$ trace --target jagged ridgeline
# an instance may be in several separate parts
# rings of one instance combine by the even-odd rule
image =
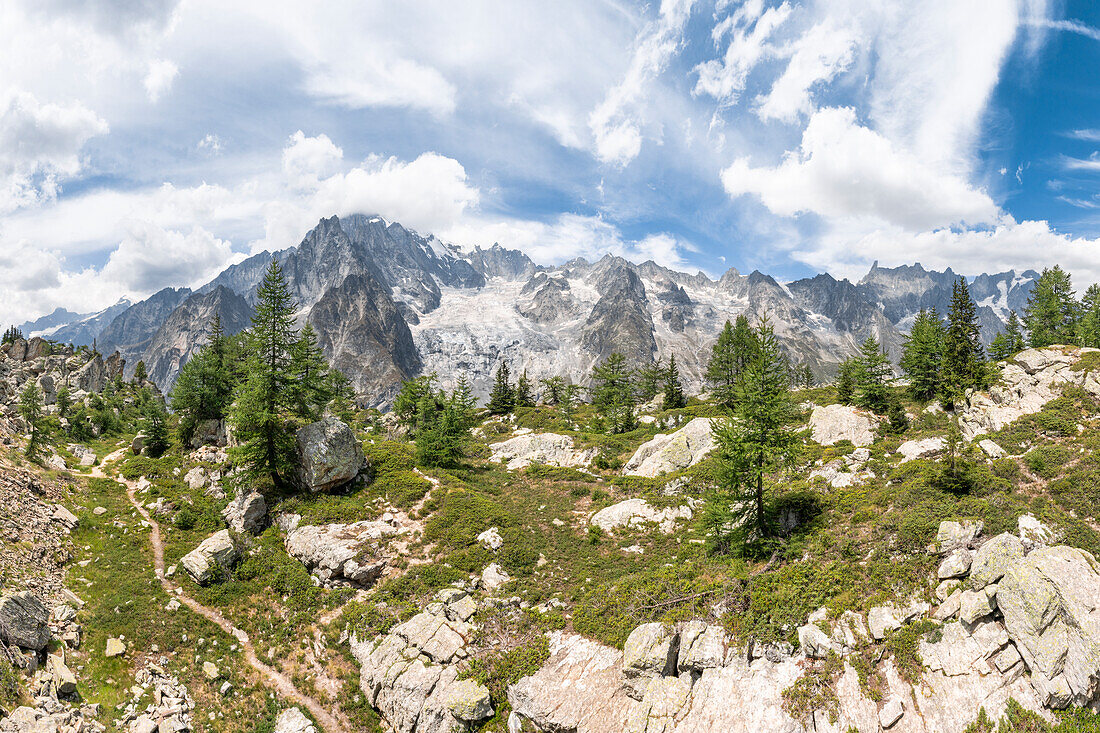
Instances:
[[[580,259],[555,267],[537,266],[521,252],[496,246],[464,253],[432,236],[425,237],[378,216],[354,215],[322,220],[296,247],[275,253],[261,253],[231,267],[196,291],[168,288],[137,304],[122,302],[98,314],[55,313],[21,327],[24,333],[77,344],[97,341],[103,354],[118,349],[127,363],[127,375],[143,360],[153,381],[167,393],[183,365],[209,337],[209,322],[218,314],[228,336],[247,327],[263,272],[273,256],[281,262],[297,308],[297,324],[312,323],[326,357],[349,377],[355,390],[367,404],[388,405],[403,380],[434,372],[450,387],[456,374],[469,374],[474,395],[484,401],[491,389],[493,372],[502,357],[535,380],[557,375],[579,382],[612,351],[622,353],[635,368],[675,354],[686,386],[692,393],[701,389],[708,351],[726,321],[744,312],[754,323],[766,313],[792,363],[807,365],[818,381],[835,376],[839,363],[853,355],[868,336],[874,336],[896,361],[905,336],[920,309],[948,310],[955,273],[926,271],[918,265],[887,269],[874,266],[857,285],[825,274],[785,284],[757,271],[745,276],[732,269],[718,279],[674,271],[649,262],[637,265],[611,255],[593,263]],[[1003,329],[1011,310],[1022,312],[1037,272],[977,276],[970,286],[984,345]]]

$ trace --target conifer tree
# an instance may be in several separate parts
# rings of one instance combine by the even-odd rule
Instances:
[[[900,434],[904,432],[909,426],[909,418],[900,399],[895,398],[890,400],[887,412],[887,428],[891,433]]]
[[[812,369],[809,364],[803,363],[797,370],[797,385],[803,389],[810,389],[814,387],[816,382]]]
[[[422,405],[422,399],[427,395],[435,395],[437,375],[433,373],[404,381],[395,399],[393,409],[400,423],[404,425],[414,432],[417,428],[419,415]]]
[[[666,370],[662,367],[660,357],[657,360],[640,368],[637,372],[637,397],[640,402],[650,402],[658,393],[662,392],[666,381]]]
[[[626,358],[618,352],[612,354],[593,370],[592,402],[600,418],[605,421],[606,429],[611,433],[623,433],[634,429],[636,425],[634,413],[635,399],[632,370],[627,367]]]
[[[857,374],[859,370],[858,358],[852,357],[841,362],[838,367],[838,375],[835,383],[838,401],[842,404],[849,405],[853,403],[855,393]]]
[[[861,345],[857,363],[855,403],[861,407],[880,414],[885,413],[889,405],[889,385],[893,378],[892,370],[889,359],[878,342],[873,336],[869,336]]]
[[[67,386],[63,385],[58,390],[55,399],[59,417],[63,418],[67,418],[71,407],[71,398],[69,390]]]
[[[985,386],[988,372],[980,337],[975,305],[971,299],[965,279],[961,277],[954,283],[951,307],[943,340],[943,351],[941,391],[947,401],[954,401],[968,388]]]
[[[43,419],[44,409],[42,393],[34,379],[29,379],[20,395],[18,409],[20,415],[26,424],[30,436],[24,454],[32,461],[38,462],[44,449],[45,439]]]
[[[248,338],[247,379],[241,387],[232,412],[232,418],[240,445],[235,450],[242,464],[253,478],[267,477],[277,487],[293,465],[294,440],[288,429],[287,418],[292,409],[291,369],[292,351],[296,340],[293,325],[293,315],[296,307],[277,259],[273,259],[257,292],[257,301]]]
[[[1029,333],[1030,347],[1037,348],[1057,344],[1066,344],[1073,343],[1076,332],[1079,308],[1074,295],[1069,274],[1056,265],[1053,267],[1044,269],[1029,295],[1024,321]]]
[[[1076,342],[1079,346],[1096,348],[1100,346],[1100,285],[1092,284],[1087,289],[1082,299],[1080,319],[1078,324]]]
[[[1027,341],[1023,332],[1023,326],[1015,310],[1011,310],[1005,333],[1011,348],[1011,357],[1027,348]]]
[[[664,409],[680,409],[686,404],[686,400],[680,380],[679,372],[676,363],[675,356],[671,354],[668,368],[665,371],[663,389],[663,393],[664,397],[663,404]]]
[[[219,420],[225,417],[233,398],[233,393],[236,376],[227,356],[228,345],[221,329],[220,318],[217,314],[211,324],[211,335],[206,344],[182,367],[170,393],[170,404],[179,417],[178,431],[181,442],[185,443],[189,441],[198,422],[204,420]]]
[[[736,406],[738,378],[756,349],[755,334],[746,316],[742,314],[736,318],[735,325],[727,321],[714,346],[705,376],[716,402],[731,410]]]
[[[772,535],[767,520],[765,505],[764,477],[769,473],[789,466],[797,453],[798,437],[790,424],[794,415],[794,407],[779,343],[770,324],[764,319],[755,334],[755,348],[738,383],[736,419],[717,422],[713,431],[718,447],[719,469],[725,485],[734,496],[734,501],[741,499],[742,526],[754,528],[760,538]]]
[[[22,332],[16,326],[12,325],[4,332],[0,345],[7,344],[23,338]]]
[[[464,372],[459,374],[453,391],[450,400],[454,404],[457,411],[463,415],[465,420],[469,422],[472,428],[474,416],[476,409],[476,399],[473,395],[472,389],[467,374]]]
[[[568,383],[563,385],[559,394],[559,411],[563,419],[570,423],[573,421],[575,415],[576,407],[581,391],[580,385]]]
[[[291,404],[295,416],[307,421],[316,421],[333,397],[333,386],[329,368],[318,342],[316,332],[308,321],[302,328],[291,350],[290,371]]]
[[[158,400],[151,400],[146,409],[145,425],[144,429],[146,434],[145,445],[146,453],[155,458],[160,456],[167,451],[170,446],[167,421],[168,416],[162,403]]]
[[[563,377],[556,375],[540,380],[545,390],[543,402],[552,406],[558,406],[561,402],[562,391],[566,383]]]
[[[1005,332],[999,332],[992,341],[988,349],[989,357],[991,361],[996,362],[1007,360],[1013,355],[1011,341]]]
[[[147,373],[146,366],[143,360],[139,360],[135,366],[134,379],[134,383],[141,384],[146,381],[148,376]]]
[[[490,413],[496,415],[508,414],[515,406],[515,391],[510,381],[510,374],[507,360],[502,360],[496,373],[495,382],[487,406]]]
[[[515,392],[514,403],[516,407],[531,407],[535,404],[531,386],[526,370],[524,370],[517,381]]]
[[[914,398],[924,401],[933,399],[940,390],[944,331],[944,326],[935,309],[921,310],[916,317],[911,330],[906,339],[900,365],[909,379],[909,392]]]

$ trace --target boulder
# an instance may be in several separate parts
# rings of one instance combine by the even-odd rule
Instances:
[[[139,432],[134,436],[130,446],[131,451],[134,455],[138,455],[143,452],[147,436],[143,432]]]
[[[228,530],[221,530],[203,540],[197,547],[182,558],[180,563],[198,585],[207,585],[217,579],[219,575],[230,571],[239,557],[239,552],[232,539]]]
[[[484,547],[489,550],[499,550],[503,545],[503,540],[497,527],[492,527],[477,536],[477,541]]]
[[[101,355],[97,353],[94,357],[70,375],[69,382],[75,389],[90,393],[98,393],[103,391],[108,378],[107,370]]]
[[[361,447],[349,425],[331,416],[300,428],[296,434],[296,444],[299,463],[299,479],[303,486],[311,492],[325,491],[337,488],[353,480],[364,465],[364,456]]]
[[[600,510],[591,517],[590,523],[609,533],[618,528],[640,529],[649,523],[657,524],[661,532],[667,534],[673,532],[677,520],[690,520],[694,514],[690,505],[657,509],[650,505],[645,499],[635,498],[623,501]]]
[[[1018,534],[1026,550],[1049,545],[1055,540],[1055,533],[1043,523],[1031,515],[1021,515],[1017,522]]]
[[[672,434],[659,434],[639,447],[628,461],[623,470],[624,475],[631,475],[653,477],[681,470],[694,465],[704,459],[715,447],[712,429],[714,420],[710,418],[695,418]]]
[[[941,562],[937,571],[937,576],[940,580],[951,578],[957,578],[965,576],[971,567],[973,555],[968,549],[960,547],[949,553]]]
[[[650,676],[675,674],[677,665],[677,657],[679,649],[679,635],[663,623],[655,623],[641,624],[631,632],[624,645],[622,667],[624,674],[628,677]]]
[[[263,495],[257,492],[239,493],[222,511],[222,515],[230,529],[237,534],[261,534],[266,523],[267,506]]]
[[[480,578],[480,582],[485,589],[491,591],[495,591],[512,580],[508,574],[499,563],[494,562],[483,569]]]
[[[227,443],[226,425],[224,420],[214,419],[205,419],[197,421],[190,443],[191,448],[196,449],[207,445],[211,446],[224,447]]]
[[[57,696],[67,697],[77,693],[77,680],[74,674],[66,665],[61,656],[51,655],[48,660],[48,670],[51,676]]]
[[[709,625],[700,620],[692,620],[685,625],[680,634],[680,646],[677,659],[677,667],[680,672],[701,672],[706,669],[722,667],[725,663],[727,655],[727,638],[724,629],[719,626]]]
[[[107,642],[106,642],[104,654],[106,658],[112,658],[122,656],[126,651],[126,644],[119,638],[108,638]]]
[[[1000,445],[989,439],[983,439],[978,444],[980,449],[991,459],[999,459],[1004,457],[1008,454]]]
[[[472,679],[467,679],[456,682],[448,688],[446,698],[446,706],[454,716],[460,720],[467,722],[476,722],[491,717],[494,713],[488,688]]]
[[[285,542],[288,553],[300,561],[313,575],[326,584],[351,584],[368,587],[379,578],[387,566],[390,554],[386,549],[386,541],[407,531],[393,523],[382,521],[361,521],[355,523],[299,526],[288,532]]]
[[[827,446],[847,439],[857,447],[870,445],[875,440],[875,430],[879,423],[879,418],[869,412],[845,405],[835,404],[815,407],[810,416],[809,424],[812,439],[819,444]]]
[[[31,591],[22,591],[0,598],[0,637],[5,643],[32,650],[39,651],[46,647],[50,638],[50,631],[48,627],[49,612]]]
[[[1095,701],[1100,673],[1100,580],[1100,566],[1091,554],[1075,548],[1056,546],[1036,549],[1010,567],[998,585],[996,596],[1006,629],[1032,673],[1032,678],[1049,707],[1085,706]]]
[[[946,449],[947,443],[945,439],[941,437],[932,437],[919,440],[912,440],[902,443],[899,447],[897,451],[902,457],[901,463],[920,458],[930,458],[941,454]]]
[[[904,706],[901,697],[896,695],[889,698],[879,713],[879,722],[883,729],[889,729],[899,721],[904,713]]]
[[[491,453],[491,460],[505,463],[508,470],[518,470],[533,464],[539,464],[563,467],[583,468],[588,466],[598,453],[597,449],[578,450],[574,448],[573,437],[551,433],[532,433],[518,436],[489,446]]]
[[[991,585],[979,590],[972,591],[968,590],[962,592],[959,597],[959,619],[966,624],[972,624],[979,619],[989,616],[997,609],[996,595],[997,591],[997,585]]]
[[[797,631],[798,635],[799,645],[807,657],[815,659],[822,659],[826,657],[832,652],[836,651],[830,637],[816,625],[811,623],[799,627]]]
[[[203,489],[209,481],[209,475],[204,467],[200,466],[196,466],[188,471],[184,476],[184,481],[192,490],[197,491]]]
[[[965,520],[961,522],[955,521],[944,521],[940,523],[935,541],[936,551],[944,555],[958,548],[967,546],[982,533],[983,522]]]
[[[1008,569],[1025,555],[1025,549],[1022,541],[1015,536],[1007,533],[1002,533],[981,545],[975,554],[970,569],[970,586],[976,590],[998,582]]]
[[[275,726],[273,733],[317,733],[317,729],[299,708],[293,707],[282,711],[276,719]]]

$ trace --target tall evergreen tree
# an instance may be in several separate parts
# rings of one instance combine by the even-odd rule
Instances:
[[[999,332],[994,338],[990,344],[988,351],[989,357],[991,361],[996,362],[1007,360],[1013,355],[1011,341],[1005,332]]]
[[[765,506],[764,477],[769,473],[789,466],[795,457],[799,438],[790,424],[795,413],[781,349],[772,327],[765,318],[757,330],[754,339],[756,346],[738,384],[736,419],[719,421],[713,430],[717,444],[720,474],[735,502],[741,500],[742,526],[754,527],[761,539],[770,535]]]
[[[664,400],[663,408],[667,409],[678,409],[684,407],[686,402],[681,383],[675,356],[671,354],[668,368],[665,371],[665,376],[663,388]]]
[[[837,393],[837,399],[842,404],[849,405],[853,403],[856,387],[858,373],[860,366],[857,358],[853,357],[844,360],[839,364],[837,378],[835,382]]]
[[[32,461],[39,461],[45,445],[44,407],[42,393],[34,379],[29,379],[20,394],[18,409],[20,415],[26,424],[29,434],[29,438],[24,454]]]
[[[755,334],[746,316],[742,314],[737,317],[734,325],[727,321],[714,346],[705,377],[715,399],[720,404],[731,410],[736,406],[738,380],[748,361],[753,356],[756,347]]]
[[[134,382],[140,385],[148,379],[147,371],[145,363],[143,360],[139,360],[135,367],[134,377]]]
[[[563,377],[555,375],[541,380],[544,390],[544,395],[543,402],[552,406],[558,406],[561,402],[562,391],[566,383]]]
[[[4,332],[1,343],[0,344],[7,344],[23,338],[22,332],[16,326],[12,325]]]
[[[633,430],[636,425],[634,413],[635,397],[633,378],[633,371],[627,366],[625,357],[617,352],[612,354],[593,370],[592,402],[607,431],[611,433],[621,433]]]
[[[499,415],[510,413],[515,405],[515,390],[510,381],[510,374],[507,360],[502,360],[496,374],[494,386],[487,404],[490,414]]]
[[[638,369],[636,381],[637,398],[641,402],[650,402],[658,393],[662,392],[666,381],[666,372],[661,363],[661,358]]]
[[[240,445],[235,449],[240,461],[253,478],[267,477],[274,485],[280,485],[293,464],[294,440],[288,428],[288,415],[292,410],[292,351],[296,342],[293,321],[296,304],[290,292],[278,261],[274,257],[257,292],[257,300],[248,337],[247,379],[241,387],[231,415]]]
[[[1011,357],[1027,348],[1026,338],[1023,332],[1023,326],[1015,310],[1011,310],[1005,333],[1008,341],[1011,347]]]
[[[307,322],[302,328],[291,350],[291,357],[289,366],[291,381],[291,391],[290,400],[293,413],[298,417],[307,421],[317,420],[334,395],[329,366],[318,343],[317,335],[311,324]]]
[[[950,311],[943,341],[943,353],[941,390],[947,400],[952,401],[961,396],[967,388],[985,386],[988,378],[988,370],[980,337],[975,305],[971,299],[965,279],[961,277],[954,284]]]
[[[933,399],[940,390],[942,361],[944,342],[944,326],[935,309],[921,310],[916,317],[905,343],[900,365],[908,377],[910,395],[919,400],[925,401]]]
[[[1079,308],[1074,295],[1069,274],[1056,265],[1053,267],[1044,269],[1029,295],[1024,321],[1029,333],[1030,346],[1035,348],[1048,346],[1056,343],[1065,344],[1073,343],[1076,332]]]
[[[227,342],[221,330],[220,318],[216,315],[211,325],[211,336],[207,342],[181,369],[170,394],[170,404],[179,417],[178,431],[181,442],[185,443],[189,441],[198,422],[211,419],[217,420],[225,417],[233,398],[236,375],[229,361]]]
[[[459,374],[453,391],[450,400],[455,406],[456,410],[460,412],[472,427],[475,411],[476,413],[476,399],[473,394],[472,389],[467,374],[464,372]]]
[[[886,412],[889,405],[889,384],[893,378],[892,370],[889,359],[878,342],[872,335],[861,344],[858,365],[855,401],[858,406],[881,414]]]
[[[146,434],[145,449],[148,454],[153,457],[158,457],[167,451],[170,446],[168,430],[168,415],[159,399],[149,401],[146,407],[145,424],[144,429]]]
[[[55,399],[59,417],[64,418],[68,417],[71,406],[71,398],[68,386],[62,385],[57,391]]]
[[[558,407],[562,418],[571,423],[575,415],[577,403],[580,397],[581,389],[580,385],[568,383],[563,385],[560,391]]]
[[[530,380],[525,369],[517,381],[515,392],[514,402],[516,407],[533,407],[535,403]]]
[[[1082,299],[1080,318],[1077,328],[1077,337],[1076,342],[1079,346],[1096,348],[1100,346],[1100,285],[1092,284],[1087,289]]]

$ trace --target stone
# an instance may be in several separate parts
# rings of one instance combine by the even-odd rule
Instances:
[[[587,467],[598,453],[597,449],[578,450],[574,448],[574,441],[572,437],[553,433],[532,433],[515,437],[489,446],[491,453],[491,460],[505,463],[508,470],[520,470],[532,464],[538,464],[562,467],[581,468]]]
[[[996,596],[1006,629],[1031,671],[1033,680],[1049,706],[1086,705],[1094,700],[1100,671],[1100,566],[1091,554],[1075,548],[1057,546],[1036,549],[1010,567],[998,585]]]
[[[811,623],[802,626],[797,629],[799,645],[808,658],[817,659],[823,659],[836,650],[829,636],[815,624]]]
[[[287,534],[285,544],[288,553],[306,566],[310,573],[325,583],[351,584],[368,587],[378,580],[388,565],[392,554],[385,546],[388,540],[406,532],[403,528],[384,521],[362,521],[348,524],[308,525],[296,527]]]
[[[989,439],[983,439],[978,444],[980,449],[991,459],[999,459],[1004,457],[1008,454],[1000,445]]]
[[[679,637],[666,624],[654,622],[640,625],[633,630],[624,643],[622,668],[627,677],[635,677],[645,675],[666,675],[675,673],[677,656],[679,648]]]
[[[201,466],[196,466],[188,471],[184,476],[184,481],[192,490],[197,491],[203,489],[207,484],[209,480],[209,475],[206,469]]]
[[[1030,550],[1039,547],[1044,547],[1053,542],[1055,538],[1054,532],[1039,520],[1031,515],[1021,515],[1017,521],[1018,534],[1026,549]]]
[[[79,520],[71,511],[60,505],[56,505],[51,518],[63,526],[70,531],[76,528],[79,524]]]
[[[984,526],[981,521],[963,520],[965,521],[944,521],[940,523],[935,541],[935,546],[938,553],[945,554],[961,547],[966,547],[980,535]]]
[[[701,672],[706,669],[714,669],[724,665],[727,654],[727,641],[724,629],[719,626],[709,625],[700,620],[694,620],[687,623],[680,633],[680,645],[677,657],[677,667],[679,672]]]
[[[358,475],[364,464],[364,455],[355,434],[347,424],[334,417],[329,416],[299,429],[296,434],[296,445],[299,462],[299,481],[309,492],[329,491],[348,483]]]
[[[494,591],[511,581],[511,577],[507,573],[498,563],[492,563],[483,569],[480,578],[482,586],[489,591]]]
[[[884,639],[887,632],[901,627],[902,622],[898,617],[898,612],[896,608],[892,606],[878,606],[870,609],[867,614],[868,628],[873,639],[878,640]]]
[[[942,603],[949,597],[962,585],[962,581],[956,578],[952,578],[941,581],[934,592],[935,597]]]
[[[972,624],[976,621],[992,614],[997,609],[996,593],[997,587],[993,585],[979,590],[966,590],[961,593],[959,599],[959,619],[966,624]]]
[[[862,615],[850,610],[845,610],[836,621],[832,632],[831,639],[834,645],[845,651],[855,650],[871,639]]]
[[[454,683],[448,687],[446,695],[446,706],[455,717],[466,722],[476,722],[491,717],[494,713],[488,688],[472,679],[466,679]]]
[[[665,473],[672,473],[693,466],[705,458],[715,447],[712,429],[714,420],[710,418],[694,418],[676,432],[669,434],[659,434],[639,447],[627,462],[623,470],[624,475],[655,477]]]
[[[614,504],[595,513],[590,519],[590,523],[609,533],[618,528],[639,529],[650,523],[655,523],[663,534],[669,534],[673,531],[678,520],[690,520],[694,514],[691,506],[668,507],[659,510],[651,506],[645,499],[633,498]]]
[[[142,431],[136,434],[131,442],[131,452],[136,455],[141,454],[144,449],[145,441],[147,437]]]
[[[809,424],[812,440],[826,447],[844,440],[850,441],[856,447],[867,446],[874,442],[876,429],[879,423],[878,418],[869,412],[845,405],[834,404],[814,407],[810,417]]]
[[[105,657],[110,658],[121,656],[126,653],[126,645],[120,638],[108,638],[105,648]]]
[[[973,555],[968,549],[960,547],[949,553],[941,562],[937,570],[937,577],[941,579],[955,578],[964,577],[972,565]]]
[[[1010,566],[1025,556],[1024,543],[1016,536],[1006,533],[1002,533],[981,545],[975,553],[970,569],[970,586],[976,590],[998,582]]]
[[[503,545],[503,540],[497,527],[492,527],[477,536],[477,541],[486,549],[495,551],[500,549]]]
[[[300,709],[296,707],[292,707],[282,711],[276,719],[275,727],[273,733],[318,733],[316,728],[313,724]]]
[[[49,660],[49,668],[57,695],[67,697],[77,693],[77,680],[73,672],[69,669],[61,658],[56,656],[51,656]]]
[[[934,619],[941,622],[945,621],[954,617],[960,612],[961,600],[963,593],[962,589],[956,589],[951,595],[946,598],[936,610],[933,615]]]
[[[902,443],[899,447],[897,451],[903,457],[899,463],[903,463],[920,458],[929,458],[941,455],[946,448],[947,444],[945,439],[941,437],[932,437],[919,440],[912,440]]]
[[[208,585],[224,573],[228,573],[239,558],[239,552],[232,539],[228,530],[221,530],[203,540],[197,547],[182,558],[180,564],[198,585]]]
[[[237,534],[260,534],[263,530],[266,523],[267,511],[266,501],[261,493],[254,492],[240,493],[222,510],[222,515],[230,529]]]
[[[5,643],[36,651],[44,649],[49,642],[50,634],[48,626],[49,612],[33,593],[28,590],[0,597],[0,637]]]
[[[883,729],[889,729],[899,721],[904,713],[904,706],[901,698],[895,695],[890,697],[884,705],[879,714],[879,722]]]
[[[216,664],[208,661],[205,661],[202,666],[203,674],[207,679],[212,681],[217,679],[220,675],[220,671]]]
[[[226,446],[227,442],[226,426],[224,420],[212,419],[197,420],[190,442],[190,447],[196,449],[206,445],[221,447]]]

